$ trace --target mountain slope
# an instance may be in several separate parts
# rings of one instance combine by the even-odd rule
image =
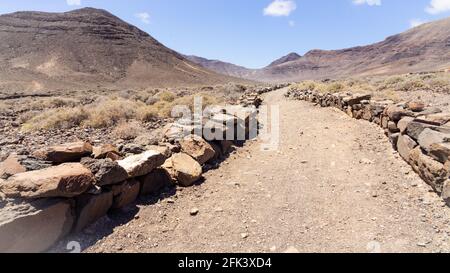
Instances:
[[[34,90],[45,89],[60,89],[104,87],[129,87],[170,86],[190,84],[203,84],[224,83],[234,79],[209,71],[187,60],[181,55],[163,45],[146,33],[114,16],[106,11],[90,8],[85,8],[64,13],[20,12],[0,16],[0,87],[18,89],[22,88]]]
[[[201,57],[191,55],[189,56],[185,55],[184,57],[189,60],[205,68],[218,73],[231,76],[237,77],[244,78],[248,77],[252,70],[241,66],[235,65],[230,63],[217,60],[211,60]]]
[[[268,67],[271,67],[283,64],[287,62],[294,61],[299,59],[302,57],[299,54],[295,53],[289,53],[289,54],[278,59],[272,62]]]
[[[362,46],[339,50],[313,50],[301,57],[287,60],[283,58],[262,69],[256,70],[241,70],[241,77],[249,79],[273,82],[280,81],[295,81],[309,79],[336,78],[354,76],[381,75],[440,70],[450,68],[450,18],[448,18],[419,26],[397,35],[392,36],[381,42],[366,46]],[[210,65],[209,69],[222,73],[222,71]],[[230,75],[234,73],[224,73]]]

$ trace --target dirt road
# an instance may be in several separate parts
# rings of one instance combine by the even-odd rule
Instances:
[[[202,184],[175,192],[161,200],[144,200],[123,216],[115,215],[103,219],[93,228],[102,232],[88,232],[68,239],[81,242],[83,249],[88,252],[327,252],[450,252],[448,241],[450,210],[391,148],[390,144],[379,127],[364,121],[353,120],[337,110],[319,108],[305,102],[289,101],[282,96],[286,90],[280,90],[267,95],[266,102],[280,106],[281,124],[281,142],[279,150],[274,152],[263,151],[258,140],[249,143],[227,159],[219,169],[208,172]],[[199,210],[196,216],[191,216],[190,211],[195,208]]]

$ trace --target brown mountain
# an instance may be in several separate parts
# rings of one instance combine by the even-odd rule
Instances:
[[[450,18],[425,24],[397,35],[392,36],[381,42],[366,46],[362,46],[339,50],[312,50],[303,56],[290,61],[272,64],[259,70],[247,70],[247,73],[241,72],[243,78],[265,81],[295,81],[309,79],[338,78],[352,76],[380,75],[399,74],[413,72],[432,71],[450,68]],[[209,69],[222,73],[222,71],[210,65]],[[235,73],[226,73],[231,76]]]
[[[217,60],[211,60],[201,57],[190,55],[184,55],[185,58],[205,68],[218,73],[235,77],[246,78],[248,77],[252,70],[241,66],[235,65],[230,63]]]
[[[64,13],[20,12],[0,16],[0,85],[2,89],[15,90],[78,89],[101,87],[111,88],[190,85],[223,83],[237,80],[207,70],[189,61],[179,54],[163,45],[146,33],[114,16],[107,11],[90,8],[86,8]]]
[[[289,54],[278,59],[272,62],[268,67],[271,67],[283,64],[288,62],[297,60],[301,58],[301,56],[299,54],[295,53],[289,53]]]

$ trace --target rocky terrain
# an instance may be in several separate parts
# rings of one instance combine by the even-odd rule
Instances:
[[[0,252],[41,252],[46,250],[59,240],[72,232],[80,232],[108,213],[117,211],[130,205],[140,196],[150,195],[159,192],[162,188],[166,191],[175,186],[188,187],[201,180],[203,172],[216,167],[227,156],[234,146],[256,136],[256,107],[260,105],[259,93],[251,93],[243,96],[241,102],[243,106],[233,106],[211,109],[208,115],[201,119],[200,123],[181,121],[167,124],[162,131],[161,136],[154,139],[155,143],[135,144],[131,150],[125,150],[109,143],[98,143],[94,145],[85,141],[79,141],[50,146],[45,146],[33,151],[29,160],[25,160],[15,153],[11,153],[0,165]]]
[[[189,61],[176,52],[164,46],[148,34],[105,11],[91,8],[85,8],[64,13],[20,12],[0,16],[0,40],[4,41],[0,44],[0,90],[8,93],[17,92],[47,92],[57,90],[72,90],[107,89],[120,90],[124,88],[132,88],[198,85],[226,83],[231,81],[242,82],[242,80],[230,78],[207,70]]]
[[[241,67],[237,69],[233,66],[216,61],[212,62],[203,60],[198,62],[193,57],[191,60],[219,73],[225,73],[229,75],[243,77],[249,79],[265,81],[297,81],[311,79],[343,78],[348,77],[401,74],[415,72],[445,70],[450,68],[450,17],[442,20],[425,24],[409,30],[403,33],[389,37],[384,41],[370,45],[337,50],[311,50],[303,56],[292,55],[287,62],[283,58],[281,63],[276,62],[262,69],[249,69],[245,70]],[[222,69],[225,65],[230,69]]]
[[[383,130],[377,124],[351,118],[346,114],[333,108],[321,108],[311,103],[287,99],[285,89],[268,94],[265,99],[266,103],[280,106],[280,146],[276,151],[263,150],[259,140],[250,142],[235,151],[222,163],[220,168],[207,172],[203,182],[188,188],[181,188],[149,198],[143,198],[119,214],[110,214],[85,231],[67,238],[51,251],[68,251],[69,242],[78,242],[85,252],[241,252],[288,253],[305,252],[405,252],[424,253],[450,251],[449,236],[450,209],[393,149]]]

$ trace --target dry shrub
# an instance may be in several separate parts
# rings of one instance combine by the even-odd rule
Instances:
[[[131,140],[136,138],[136,137],[144,132],[144,130],[140,124],[138,122],[134,121],[130,122],[122,121],[113,129],[112,133],[115,137],[120,138],[126,140]]]
[[[398,76],[392,76],[388,78],[384,81],[384,84],[387,86],[394,86],[403,82],[404,81],[404,77]]]
[[[137,101],[126,99],[119,97],[103,97],[91,104],[81,107],[63,107],[48,109],[33,116],[37,111],[32,111],[27,114],[23,114],[22,119],[25,123],[22,128],[25,130],[32,130],[62,128],[69,128],[77,126],[100,128],[108,127],[132,120],[136,120],[144,122],[152,121],[158,118],[166,118],[171,116],[172,109],[178,105],[187,105],[192,111],[195,96],[201,96],[203,99],[203,107],[219,104],[223,101],[216,97],[205,94],[199,94],[171,99],[171,95],[166,94],[164,98],[152,105],[148,105],[141,101]]]
[[[400,95],[395,91],[391,89],[387,89],[383,91],[379,94],[379,98],[382,99],[384,99],[391,100],[395,102],[399,102],[401,99]]]
[[[334,82],[327,85],[326,90],[331,93],[336,93],[344,91],[345,87],[345,85],[343,83],[339,82]]]
[[[40,110],[56,108],[67,107],[75,107],[81,103],[77,100],[72,98],[70,98],[52,97],[54,98],[47,98],[36,100],[30,103],[29,108],[32,110]]]
[[[166,102],[172,102],[176,99],[176,95],[173,93],[168,91],[164,91],[162,92],[157,95],[159,99],[160,100]]]
[[[88,119],[82,124],[86,126],[95,128],[99,128],[111,126],[117,124],[119,121],[133,119],[136,114],[136,109],[141,105],[137,102],[120,98],[115,99],[113,98],[109,98],[105,100],[102,100],[87,107],[89,115]]]
[[[158,111],[154,106],[148,105],[150,106],[145,105],[140,107],[136,110],[136,118],[144,122],[148,122],[153,121],[159,117]]]
[[[85,109],[81,107],[69,108],[71,107],[64,107],[60,108],[51,109],[37,115],[26,122],[21,128],[26,131],[30,130],[51,129],[66,129],[81,125],[89,116]]]
[[[405,91],[411,91],[425,89],[426,87],[426,85],[422,80],[418,79],[410,79],[406,81],[405,81],[398,85],[397,86],[396,90]]]

